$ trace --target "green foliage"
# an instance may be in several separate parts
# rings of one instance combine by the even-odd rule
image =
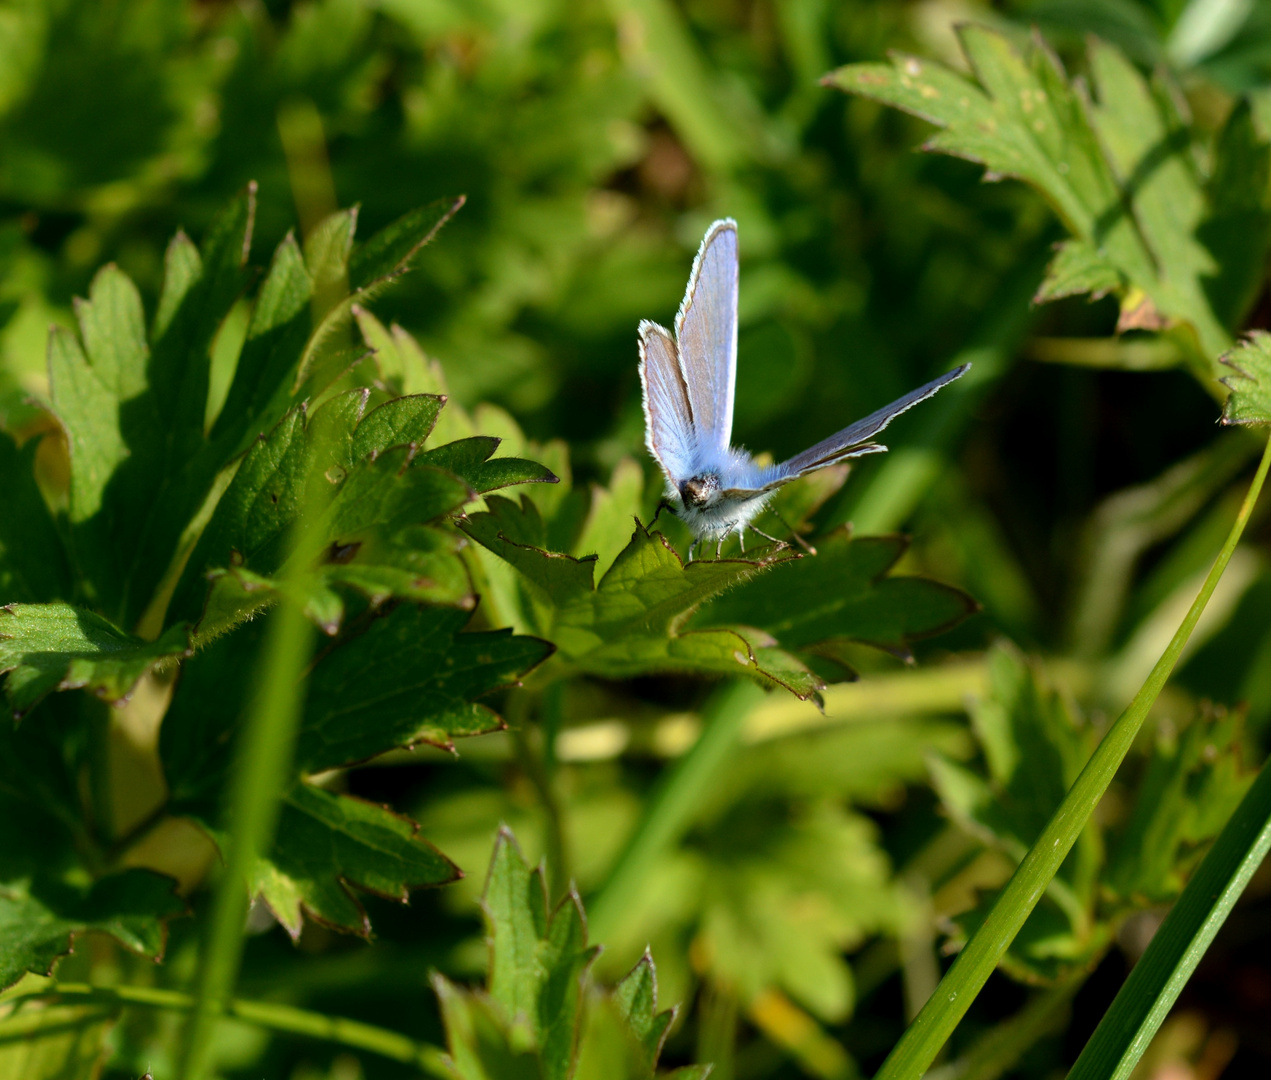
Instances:
[[[210,343],[244,283],[254,198],[254,188],[221,216],[200,252],[180,233],[169,248],[165,286],[148,342],[138,291],[115,267],[101,271],[78,312],[80,335],[56,330],[50,344],[51,403],[66,435],[70,463],[64,526],[77,594],[92,604],[10,603],[1,612],[0,665],[15,720],[52,692],[81,688],[118,704],[157,666],[186,661],[162,731],[168,814],[192,816],[223,843],[222,804],[231,743],[257,671],[261,624],[229,634],[287,593],[292,562],[320,564],[294,601],[336,641],[312,671],[296,761],[272,852],[250,881],[295,935],[307,910],[331,924],[369,934],[369,924],[349,886],[404,898],[409,886],[450,881],[454,866],[416,835],[415,825],[387,810],[326,791],[302,778],[424,740],[439,743],[499,726],[497,716],[474,700],[515,680],[549,655],[549,644],[504,633],[460,634],[476,602],[455,536],[437,523],[493,486],[556,478],[540,465],[510,457],[488,466],[497,439],[424,449],[445,398],[333,387],[311,412],[305,402],[347,367],[329,345],[338,300],[311,332],[307,329],[317,281],[349,280],[352,298],[364,299],[401,273],[454,207],[426,208],[352,249],[353,215],[331,217],[312,237],[303,260],[290,237],[282,242],[258,296],[221,417],[205,432]],[[184,909],[163,877],[142,869],[114,872],[93,846],[113,843],[109,825],[82,817],[69,762],[49,737],[18,733],[8,814],[44,821],[6,855],[5,984],[27,969],[46,973],[77,932],[95,928],[152,957],[162,952],[161,920]],[[31,455],[11,452],[7,462],[33,516],[6,545],[8,600],[62,584],[39,576],[49,538],[43,501],[31,481]],[[296,547],[296,527],[316,487],[325,497],[308,546]],[[153,640],[123,632],[103,611],[142,626]],[[71,707],[69,725],[88,731],[101,722]],[[56,810],[35,811],[48,788],[61,792]],[[345,627],[347,604],[356,597],[357,625]]]
[[[1248,108],[1235,108],[1216,149],[1208,176],[1197,168],[1184,105],[1168,76],[1149,81],[1115,48],[1093,38],[1086,58],[1091,91],[1070,83],[1056,55],[1040,39],[1022,54],[1005,35],[970,23],[959,28],[959,41],[973,79],[913,56],[897,56],[891,64],[849,64],[826,78],[831,85],[906,110],[941,127],[925,148],[983,163],[989,178],[1017,177],[1044,195],[1073,237],[1061,245],[1036,296],[1039,302],[1082,293],[1116,293],[1122,300],[1121,327],[1157,329],[1174,320],[1188,324],[1198,340],[1201,359],[1210,363],[1230,345],[1231,333],[1251,304],[1271,231],[1271,204],[1265,179],[1271,146],[1255,129]]]
[[[838,664],[828,669],[831,678],[855,677],[846,657],[852,644],[864,643],[909,658],[909,642],[951,629],[977,608],[961,590],[914,577],[886,577],[905,549],[903,538],[852,539],[846,528],[817,539],[818,553],[800,557],[793,549],[770,549],[757,559],[700,560],[685,564],[662,534],[649,532],[641,523],[598,582],[594,579],[598,555],[577,556],[547,549],[549,528],[533,501],[523,495],[520,505],[496,496],[486,500],[488,511],[467,517],[463,531],[518,571],[530,627],[557,643],[562,658],[584,672],[612,678],[671,671],[718,675],[745,673],[763,684],[781,686],[803,699],[818,699],[827,682],[809,665],[824,657]],[[596,490],[590,516],[574,550],[601,544],[610,551],[618,537],[622,477],[617,477],[614,492]],[[835,490],[819,478],[798,484],[816,493],[809,500],[793,490],[786,498],[787,508],[804,507],[798,525]]]
[[[510,832],[504,828],[496,841],[482,901],[490,948],[489,973],[484,992],[467,991],[438,974],[431,981],[440,1001],[450,1055],[448,1063],[453,1075],[464,1080],[499,1080],[508,1077],[650,1080],[656,1075],[698,1080],[710,1074],[709,1066],[687,1067],[668,1074],[657,1072],[657,1062],[676,1010],[657,1012],[657,979],[652,959],[648,952],[609,994],[591,985],[585,976],[600,948],[587,945],[586,920],[577,893],[570,893],[550,910],[543,868],[531,871]]]
[[[174,893],[172,880],[146,870],[114,868],[98,875],[87,874],[83,859],[85,831],[76,790],[77,759],[74,721],[65,708],[46,707],[15,731],[10,723],[0,728],[0,812],[8,824],[0,841],[0,982],[7,987],[28,971],[49,975],[58,959],[70,951],[74,936],[91,930],[109,934],[128,948],[155,960],[162,956],[165,939],[164,919],[183,913],[186,904]]]
[[[0,1020],[0,1074],[8,1076],[38,1077],[42,1080],[77,1080],[97,1073],[109,1052],[107,1040],[116,1018],[113,1014],[98,1007],[68,1004],[34,1009]]]
[[[1135,910],[1172,902],[1180,893],[1192,868],[1241,800],[1253,777],[1241,765],[1241,715],[1198,716],[1178,733],[1167,724],[1158,733],[1124,820],[1113,828],[1090,821],[1001,963],[1016,978],[1041,983],[1063,982],[1094,965],[1110,945],[1121,922]],[[1048,686],[1038,668],[1005,647],[992,655],[989,696],[974,705],[971,720],[984,757],[985,775],[938,756],[931,760],[933,782],[950,817],[977,839],[1017,863],[1040,834],[1093,751],[1096,736],[1063,695]],[[963,943],[980,924],[998,894],[989,892],[976,907],[960,915],[954,941]]]
[[[1262,1035],[1232,994],[1260,970],[1260,938],[1215,936],[1266,843],[1246,765],[1265,755],[1271,710],[1271,590],[1262,507],[1245,506],[1186,654],[1175,631],[1237,510],[1265,421],[1266,256],[1271,219],[1271,15],[1263,5],[1136,1],[960,4],[956,32],[948,4],[633,0],[478,5],[336,0],[256,5],[25,0],[0,11],[0,683],[0,980],[0,1073],[42,1077],[399,1075],[651,1077],[662,1062],[714,1061],[721,1077],[866,1076],[913,1080],[946,1042],[950,1075],[1051,1077],[1072,1064],[1071,1002],[1108,1001],[1165,906],[1176,905],[1077,1066],[1086,1076],[1123,1074],[1159,1026],[1153,1069],[1204,1071],[1234,1031],[1244,1068]],[[788,485],[759,526],[811,541],[684,564],[687,532],[663,512],[643,440],[633,329],[642,317],[668,323],[706,223],[737,218],[743,245],[735,440],[778,460],[961,361],[973,376],[893,426],[892,452]],[[503,896],[485,896],[497,961],[484,990],[469,991],[485,951],[471,908],[501,820],[552,870],[537,876],[501,841]],[[1167,1016],[1188,977],[1215,1031],[1203,1063],[1169,1059],[1197,1019]],[[437,1018],[418,993],[435,968],[455,1061],[445,1066]],[[619,980],[648,944],[679,1017],[657,1010],[651,959]],[[995,969],[1037,988],[976,997]],[[576,895],[611,950],[592,959]]]
[[[1263,331],[1254,331],[1243,343],[1222,358],[1222,362],[1234,372],[1221,380],[1231,390],[1224,407],[1222,420],[1224,424],[1247,425],[1265,425],[1271,423],[1271,402],[1268,398],[1268,377],[1271,373],[1271,338]]]

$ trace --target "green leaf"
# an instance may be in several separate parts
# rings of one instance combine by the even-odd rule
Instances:
[[[1047,269],[1045,277],[1033,301],[1039,304],[1070,296],[1087,294],[1095,300],[1111,292],[1118,291],[1124,287],[1124,282],[1118,270],[1085,241],[1071,239],[1057,245],[1057,252]]]
[[[77,935],[91,931],[109,934],[134,952],[156,959],[162,955],[165,938],[164,920],[185,912],[185,903],[174,893],[174,881],[147,870],[133,869],[107,873],[92,872],[80,855],[88,843],[77,785],[79,763],[72,749],[85,735],[77,713],[65,708],[50,708],[45,723],[15,726],[10,722],[0,724],[0,895],[0,989],[11,984],[27,972],[48,975],[59,958],[69,952]]]
[[[547,643],[506,632],[461,632],[471,613],[447,608],[402,605],[321,653],[308,676],[295,754],[295,775],[283,797],[274,845],[256,867],[252,882],[290,933],[299,934],[306,912],[326,924],[363,934],[370,932],[367,918],[351,887],[404,899],[411,886],[444,884],[457,876],[453,864],[421,837],[415,823],[384,808],[322,790],[303,777],[362,761],[394,748],[427,741],[448,747],[454,738],[502,727],[502,720],[478,699],[515,682],[550,653]],[[170,812],[194,817],[222,844],[227,834],[221,795],[231,763],[230,754],[237,728],[247,706],[264,620],[219,639],[186,663],[160,734],[160,754],[170,792]]]
[[[137,621],[173,555],[178,538],[203,498],[220,462],[201,461],[211,347],[215,333],[247,280],[244,269],[254,212],[254,187],[229,207],[211,226],[201,256],[182,235],[168,248],[167,279],[156,318],[152,344],[147,345],[141,301],[133,284],[116,268],[108,265],[94,278],[88,300],[75,305],[83,347],[69,331],[57,330],[49,338],[50,400],[67,436],[71,468],[69,504],[73,557],[85,578],[86,593],[108,616],[129,627]]]
[[[1222,423],[1232,425],[1271,425],[1271,334],[1255,329],[1232,351],[1221,358],[1221,363],[1233,371],[1221,380],[1231,391],[1223,408]]]
[[[292,375],[310,333],[313,284],[294,236],[289,233],[275,250],[270,267],[256,297],[246,335],[225,401],[212,427],[210,440],[225,459],[243,451],[259,431],[270,429],[293,403]]]
[[[724,626],[757,627],[770,635],[785,649],[839,657],[838,642],[866,643],[908,660],[911,642],[946,631],[979,609],[975,601],[958,589],[919,577],[888,577],[888,572],[903,555],[908,541],[898,536],[853,539],[847,527],[817,539],[817,554],[775,562],[766,573],[752,577],[705,605],[689,624],[694,629]]]
[[[983,752],[988,774],[985,778],[963,766],[934,755],[930,762],[933,785],[948,815],[965,830],[1016,863],[1021,860],[1061,803],[1093,749],[1092,731],[1079,723],[1064,697],[1046,685],[1040,670],[1007,646],[997,646],[989,656],[989,693],[971,707],[972,725]],[[1065,979],[1107,945],[1108,933],[1096,924],[1094,887],[1103,865],[1099,833],[1092,822],[1048,887],[1047,899],[1032,913],[1001,963],[1014,976],[1034,983]],[[975,907],[957,917],[954,944],[964,942],[982,922],[997,893],[991,892]]]
[[[1264,766],[1131,972],[1069,1073],[1069,1080],[1120,1080],[1129,1077],[1238,899],[1271,848],[1271,767]]]
[[[1259,132],[1248,98],[1237,101],[1214,147],[1214,162],[1207,188],[1209,211],[1197,234],[1215,259],[1215,271],[1204,283],[1212,307],[1226,326],[1242,326],[1261,286],[1268,244],[1271,239],[1271,143]]]
[[[1130,816],[1109,859],[1108,869],[1103,876],[1106,886],[1130,902],[1142,906],[1165,903],[1177,896],[1201,851],[1233,813],[1254,778],[1240,767],[1240,736],[1244,718],[1239,712],[1198,717],[1178,734],[1167,724],[1159,731]]]
[[[657,983],[656,968],[651,954],[647,950],[638,963],[614,988],[612,997],[630,1029],[635,1035],[643,1052],[644,1064],[651,1074],[659,1057],[669,1029],[675,1018],[677,1009],[657,1012]]]
[[[482,494],[513,485],[528,483],[558,483],[558,477],[547,467],[535,462],[513,457],[492,457],[499,445],[499,439],[489,436],[476,436],[439,446],[420,455],[420,463],[448,470],[461,477],[476,491]]]
[[[161,919],[183,913],[186,905],[173,893],[173,882],[149,871],[133,869],[99,879],[88,887],[77,889],[68,882],[38,879],[30,882],[5,880],[0,898],[0,986],[9,986],[27,972],[49,975],[58,959],[71,951],[74,936],[89,931],[106,933],[138,953],[156,959],[162,955],[165,936]]]
[[[478,699],[515,682],[551,654],[551,645],[534,638],[515,635],[509,630],[461,633],[471,613],[444,608],[404,605],[326,656],[309,679],[303,725],[296,753],[297,766],[305,771],[314,772],[366,759],[390,746],[410,746],[424,741],[451,748],[454,737],[478,734],[503,727],[498,716]]]
[[[1049,202],[1073,236],[1074,245],[1063,249],[1038,297],[1049,300],[1090,285],[1096,293],[1126,283],[1142,292],[1160,314],[1192,323],[1206,358],[1213,359],[1230,346],[1230,334],[1210,305],[1205,283],[1216,271],[1215,261],[1197,235],[1206,214],[1205,196],[1192,159],[1190,142],[1168,86],[1151,87],[1115,49],[1093,38],[1088,52],[1096,100],[1090,103],[1069,82],[1059,62],[1040,39],[1022,55],[1003,34],[968,23],[957,31],[974,79],[927,61],[901,54],[890,64],[849,64],[826,77],[827,84],[903,109],[942,128],[925,147],[982,163],[991,179],[1013,175],[1037,189]]]
[[[353,253],[349,261],[349,283],[351,291],[358,293],[405,273],[415,255],[432,240],[441,227],[464,205],[465,197],[453,199],[440,199],[411,211],[370,238]]]
[[[488,988],[491,999],[500,1006],[508,1022],[525,1021],[543,1066],[543,1077],[564,1079],[570,1074],[579,1024],[582,976],[599,950],[587,946],[585,921],[577,894],[571,892],[552,913],[548,911],[546,885],[542,869],[531,872],[509,832],[503,831],[495,848],[482,905],[491,942],[491,956]]]
[[[685,565],[660,533],[649,533],[637,520],[633,536],[598,583],[593,584],[595,556],[579,558],[545,549],[546,527],[535,504],[523,495],[520,506],[496,496],[486,498],[488,511],[468,516],[460,525],[468,535],[516,569],[534,611],[533,629],[555,643],[563,658],[583,671],[609,678],[624,678],[652,672],[691,672],[722,675],[745,674],[767,685],[781,685],[803,698],[814,697],[825,684],[798,659],[783,652],[767,633],[735,628],[681,631],[692,612],[708,599],[769,565],[768,561],[706,560]]]
[[[0,609],[0,673],[7,673],[6,694],[16,716],[24,715],[51,691],[83,688],[112,703],[127,699],[138,680],[159,662],[180,658],[189,654],[189,634],[186,625],[171,626],[160,639],[151,643],[124,633],[95,613],[60,602],[49,604],[12,604]]]
[[[551,625],[551,609],[560,608],[594,590],[595,556],[580,558],[546,550],[546,527],[535,504],[524,495],[518,503],[504,497],[491,495],[485,499],[487,511],[467,516],[461,524],[462,531],[517,569],[534,599],[544,610],[545,626]]]
[[[530,870],[509,830],[503,827],[496,840],[482,900],[491,951],[486,991],[465,991],[438,974],[431,979],[439,1000],[449,1048],[448,1066],[460,1080],[502,1080],[519,1077],[535,1080],[652,1080],[674,1010],[657,1013],[656,973],[648,952],[611,994],[585,984],[586,972],[600,949],[587,945],[585,920],[578,896],[572,889],[553,911],[549,911],[544,869]],[[705,1077],[710,1068],[672,1075]]]
[[[351,240],[356,214],[353,210],[327,220],[332,238],[305,254],[321,261],[326,280],[337,281],[347,276],[348,288],[343,297],[332,291],[330,301],[323,305],[323,314],[300,359],[298,382],[307,381],[318,369],[327,370],[329,365],[328,345],[335,331],[352,317],[355,307],[366,304],[408,269],[411,261],[420,249],[432,240],[440,229],[465,202],[462,197],[455,199],[440,199],[408,214],[373,237],[361,248],[351,254],[333,240],[337,233],[343,237],[342,222]],[[344,291],[342,280],[338,291]]]
[[[91,1005],[49,1004],[13,1013],[0,1021],[0,1075],[28,1080],[77,1080],[97,1076],[111,1049],[107,1040],[116,1017],[115,1011]]]
[[[62,543],[34,477],[34,461],[39,440],[31,439],[20,449],[7,433],[0,431],[0,491],[4,492],[4,511],[0,515],[0,604],[46,602],[70,594],[70,573]]]
[[[313,619],[330,634],[339,629],[345,606],[333,589],[337,584],[356,589],[381,602],[393,597],[472,605],[471,590],[453,544],[421,533],[417,528],[459,508],[474,494],[457,476],[421,464],[413,447],[429,433],[442,403],[433,396],[395,398],[364,415],[370,391],[356,390],[332,397],[309,416],[303,406],[289,412],[268,436],[255,442],[221,498],[187,564],[172,601],[172,614],[187,612],[199,620],[197,635],[200,640],[222,633],[274,600],[286,560],[291,532],[309,483],[328,483],[333,488],[317,531],[324,553],[312,595],[300,599]],[[214,578],[211,593],[207,594],[206,576]]]
[[[608,488],[593,484],[591,505],[582,530],[573,547],[573,553],[579,556],[596,555],[596,570],[602,575],[608,570],[617,556],[629,541],[632,522],[641,512],[644,483],[643,469],[632,458],[622,458],[614,468]]]
[[[352,892],[353,887],[405,902],[411,887],[445,885],[460,876],[453,863],[419,835],[416,823],[386,808],[329,792],[305,782],[297,782],[281,800],[277,829],[271,854],[260,860],[250,883],[294,939],[299,936],[306,912],[322,923],[370,937],[370,919]]]

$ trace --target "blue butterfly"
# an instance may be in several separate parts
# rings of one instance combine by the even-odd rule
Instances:
[[[870,440],[895,417],[963,375],[971,365],[965,364],[913,391],[782,463],[759,466],[747,451],[730,446],[734,403],[737,343],[738,252],[736,222],[728,218],[711,224],[696,257],[676,319],[674,334],[647,319],[639,323],[639,348],[647,447],[668,479],[665,503],[695,535],[688,556],[703,542],[715,540],[717,559],[728,536],[736,532],[744,552],[744,532],[748,529],[767,540],[781,542],[757,529],[752,522],[778,487],[800,476],[858,456],[886,451],[886,447]]]

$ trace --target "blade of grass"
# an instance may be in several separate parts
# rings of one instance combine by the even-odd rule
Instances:
[[[1129,1076],[1255,871],[1271,848],[1271,762],[1266,764],[1207,854],[1098,1025],[1067,1077],[1071,1080],[1120,1080]]]
[[[1271,439],[1230,532],[1189,612],[1136,696],[1105,735],[1049,823],[1016,870],[987,917],[882,1066],[875,1080],[916,1080],[925,1073],[997,965],[1074,844],[1129,749],[1151,707],[1164,686],[1238,544],[1271,465]]]
[[[441,1078],[453,1078],[443,1062],[445,1054],[440,1048],[413,1040],[397,1032],[343,1017],[335,1017],[278,1003],[231,999],[225,1003],[222,1014],[257,1026],[335,1043],[351,1049],[368,1051],[391,1060],[416,1066],[429,1075]],[[112,1010],[121,1007],[138,1007],[193,1012],[197,1001],[192,995],[165,989],[133,986],[101,987],[87,984],[59,983],[33,992],[13,994],[0,999],[1,1004],[16,1004],[30,1000],[64,1000],[100,1004]]]
[[[676,842],[690,825],[704,793],[740,743],[747,718],[764,693],[754,683],[737,681],[719,688],[704,708],[702,733],[691,749],[664,775],[647,804],[645,812],[601,889],[587,904],[588,921],[593,939],[604,941],[614,938],[632,901],[656,859]]]

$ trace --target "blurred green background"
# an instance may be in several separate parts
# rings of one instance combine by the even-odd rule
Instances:
[[[973,665],[997,637],[1056,659],[1093,722],[1125,701],[1171,629],[1169,605],[1218,546],[1248,449],[1215,427],[1217,402],[1148,334],[1115,339],[1116,302],[1072,300],[1035,310],[1030,301],[1061,228],[1038,197],[1017,183],[982,184],[978,165],[917,152],[929,126],[817,84],[833,67],[900,49],[962,65],[952,26],[973,18],[1025,39],[1036,26],[1078,73],[1084,35],[1098,33],[1143,67],[1171,69],[1203,139],[1218,129],[1239,94],[1271,94],[1271,5],[1250,0],[1066,0],[990,4],[961,0],[378,0],[179,2],[172,0],[11,0],[0,6],[0,425],[29,435],[39,424],[47,325],[71,323],[72,304],[101,263],[114,260],[136,280],[153,311],[166,242],[178,226],[199,238],[214,212],[250,179],[260,182],[255,259],[335,205],[359,204],[361,237],[437,196],[466,194],[466,206],[375,313],[410,330],[442,365],[457,400],[503,405],[533,439],[568,441],[576,482],[604,481],[624,455],[645,460],[635,345],[637,320],[671,321],[704,227],[719,215],[737,218],[743,257],[736,441],[781,456],[794,452],[965,358],[977,362],[973,407],[921,409],[895,425],[890,459],[860,464],[829,516],[869,532],[905,529],[916,541],[904,567],[963,585],[986,610],[918,654],[925,668],[958,654]],[[860,753],[847,743],[784,744],[786,784],[743,767],[662,884],[666,912],[629,928],[607,975],[630,966],[650,929],[669,995],[688,998],[672,1054],[715,1056],[721,1077],[851,1076],[850,1066],[814,1038],[800,1051],[787,1014],[763,1014],[744,949],[723,965],[702,958],[703,942],[735,942],[702,891],[750,887],[721,870],[770,817],[814,805],[840,808],[808,828],[860,860],[839,878],[787,849],[789,894],[770,897],[774,911],[825,898],[832,913],[783,923],[753,964],[784,950],[855,954],[855,987],[804,1004],[868,1071],[896,1038],[923,974],[887,943],[903,926],[927,925],[927,970],[938,965],[930,917],[898,915],[895,874],[941,826],[921,763],[922,742],[970,755],[957,693],[929,728],[904,728],[907,749],[872,749],[876,775],[836,775],[823,758]],[[244,989],[439,1037],[425,975],[430,965],[468,976],[481,965],[473,896],[498,820],[508,818],[537,855],[535,796],[499,745],[350,776],[352,791],[410,810],[470,874],[467,886],[399,908],[372,901],[379,944],[369,948],[310,927],[297,950],[265,919],[249,953]],[[1234,920],[1171,1031],[1187,1074],[1210,1079],[1227,1037],[1226,1076],[1267,1075],[1271,1044],[1258,1016],[1271,1006],[1271,882],[1260,883]],[[1201,699],[1248,706],[1249,755],[1261,756],[1271,715],[1271,584],[1262,525],[1241,553],[1167,708],[1189,717]],[[580,877],[596,879],[659,765],[649,749],[563,768]],[[221,1063],[228,1076],[393,1076],[393,1068],[243,1030]],[[1123,942],[1077,996],[1069,1022],[1028,1051],[1019,1075],[1048,1076],[1079,1049],[1137,947]],[[653,721],[699,702],[697,689],[652,680],[632,687],[600,686],[573,708],[572,723],[603,720],[616,705]],[[138,1049],[158,1037],[151,1017],[119,1030],[115,1077],[146,1067]],[[1003,978],[976,1004],[966,1038],[1015,1010],[1019,990]],[[176,926],[166,979],[186,978],[194,958],[190,927]],[[907,715],[905,676],[891,660],[875,661],[896,696],[878,715]],[[222,333],[223,376],[244,326],[232,319]],[[1250,325],[1271,323],[1265,294]]]

